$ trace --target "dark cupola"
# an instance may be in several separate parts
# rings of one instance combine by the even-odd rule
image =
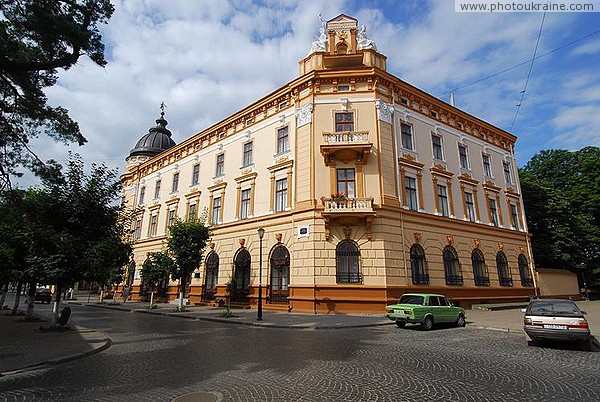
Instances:
[[[157,155],[166,150],[176,145],[174,141],[171,137],[172,134],[166,127],[168,123],[164,118],[164,106],[160,105],[162,110],[160,118],[156,120],[157,125],[154,127],[149,129],[148,133],[141,137],[134,147],[130,152],[128,159],[136,157],[146,157],[150,158]]]

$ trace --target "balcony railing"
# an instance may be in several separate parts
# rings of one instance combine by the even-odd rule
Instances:
[[[445,279],[446,285],[463,285],[463,279],[462,275],[449,275],[451,276],[446,276]]]
[[[513,286],[513,283],[512,278],[499,278],[499,282],[500,286]]]
[[[533,287],[534,285],[533,279],[531,278],[530,278],[525,277],[521,278],[521,285],[524,287]]]
[[[344,273],[338,272],[336,276],[337,282],[338,283],[362,283],[363,279],[363,275],[360,273]]]
[[[413,274],[412,276],[412,280],[413,284],[418,285],[428,285],[429,283],[429,275],[427,274]]]
[[[324,208],[324,212],[333,213],[337,212],[342,213],[354,213],[373,212],[373,198],[322,198],[325,209]]]
[[[333,133],[329,132],[323,132],[325,143],[330,145],[332,144],[355,143],[364,143],[368,142],[369,131],[346,131],[344,132],[337,132]]]
[[[485,276],[476,276],[474,277],[475,285],[478,286],[490,286],[490,282],[489,277]]]

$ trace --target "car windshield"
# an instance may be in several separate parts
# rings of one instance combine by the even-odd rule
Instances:
[[[399,301],[399,304],[406,304],[423,305],[424,303],[424,298],[423,296],[415,295],[402,295]]]
[[[570,301],[549,301],[547,302],[535,302],[530,305],[528,313],[532,315],[551,316],[582,316],[581,312],[576,305],[576,304]]]

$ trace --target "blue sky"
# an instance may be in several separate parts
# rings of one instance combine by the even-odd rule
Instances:
[[[318,36],[319,14],[326,20],[343,13],[353,16],[367,27],[367,35],[388,58],[388,72],[448,102],[450,90],[454,92],[456,107],[517,135],[516,156],[520,166],[539,150],[559,148],[575,150],[590,145],[600,146],[600,13],[546,13],[537,55],[551,53],[536,59],[518,117],[510,130],[525,83],[543,15],[539,13],[455,13],[453,0],[417,1],[371,0],[367,1],[303,0],[276,1],[210,0],[115,0],[116,11],[108,25],[102,28],[108,64],[103,70],[84,58],[75,67],[61,74],[58,85],[48,90],[50,104],[67,107],[89,141],[84,147],[67,146],[42,138],[32,144],[42,159],[66,160],[68,151],[79,152],[87,162],[104,163],[122,172],[125,158],[138,139],[154,124],[162,100],[167,104],[166,116],[175,141],[180,142],[267,94],[298,75],[298,61],[308,54],[311,42]],[[488,79],[480,80],[524,62],[521,66]],[[18,181],[21,186],[28,186],[32,179],[28,176]]]

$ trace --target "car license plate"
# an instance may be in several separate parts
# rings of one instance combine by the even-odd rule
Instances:
[[[403,310],[394,310],[394,313],[403,313]]]
[[[565,325],[547,324],[543,325],[543,328],[548,329],[560,329],[562,330],[567,329],[567,326]]]

